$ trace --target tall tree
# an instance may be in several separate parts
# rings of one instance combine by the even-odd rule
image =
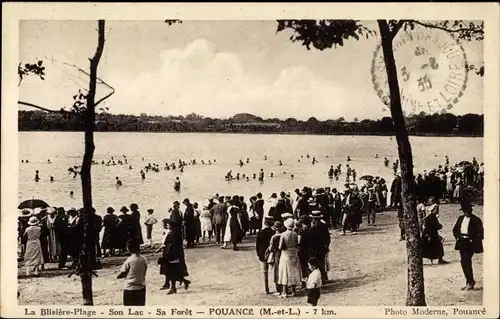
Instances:
[[[93,305],[92,276],[98,276],[95,272],[97,266],[95,246],[96,235],[94,218],[95,214],[92,204],[91,168],[95,147],[94,140],[94,136],[96,113],[96,107],[102,102],[108,98],[115,92],[113,88],[103,81],[97,76],[97,71],[100,60],[103,53],[105,40],[105,24],[104,20],[98,20],[98,38],[96,50],[93,57],[89,59],[90,61],[90,73],[87,72],[73,65],[69,65],[78,69],[89,76],[89,87],[86,94],[80,91],[73,97],[74,103],[71,111],[68,111],[63,108],[57,110],[18,100],[18,104],[36,108],[48,112],[62,113],[77,117],[84,129],[84,134],[85,146],[80,175],[81,175],[83,208],[84,232],[83,247],[75,274],[81,277],[83,305]],[[37,75],[44,81],[45,69],[41,60],[35,63],[19,64],[18,68],[19,86],[24,78],[29,75]],[[106,85],[112,91],[96,101],[96,87],[98,82]]]
[[[407,306],[426,306],[425,298],[422,253],[420,242],[420,232],[416,207],[412,152],[402,107],[398,75],[394,54],[393,40],[402,27],[412,29],[417,25],[428,28],[440,29],[456,35],[460,38],[467,41],[474,40],[483,40],[483,23],[478,24],[473,22],[455,21],[442,21],[438,23],[430,23],[413,20],[377,20],[380,37],[380,40],[389,90],[389,103],[398,149],[402,182],[402,191],[404,215],[404,222],[406,229],[406,242],[408,265]],[[308,49],[312,46],[317,49],[322,50],[344,45],[344,40],[353,39],[359,40],[361,36],[376,36],[377,32],[369,29],[358,21],[354,20],[278,20],[277,33],[286,29],[291,29],[293,34],[290,38],[292,42],[300,42]],[[478,67],[469,67],[480,75],[484,74],[484,66]]]

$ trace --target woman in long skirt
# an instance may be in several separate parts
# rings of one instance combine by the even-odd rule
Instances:
[[[298,255],[298,235],[293,231],[294,225],[293,219],[288,219],[283,223],[287,230],[281,234],[279,245],[279,249],[281,253],[279,264],[279,283],[282,287],[282,292],[281,297],[285,299],[288,295],[288,287],[291,287],[292,292],[291,296],[295,296],[295,287],[301,285],[301,270]]]
[[[106,215],[103,218],[103,222],[104,232],[101,247],[105,256],[114,256],[115,252],[115,248],[119,248],[119,244],[117,241],[118,233],[118,229],[119,219],[114,213],[114,208],[108,206]]]
[[[49,257],[50,261],[56,261],[59,255],[60,249],[60,243],[56,240],[56,236],[55,223],[56,217],[55,213],[56,213],[55,209],[50,208],[49,214],[46,219],[46,226],[48,230],[48,239]]]
[[[30,268],[32,267],[35,275],[39,275],[38,274],[39,269],[44,263],[40,241],[41,228],[38,226],[39,222],[35,216],[33,216],[28,220],[28,225],[23,236],[25,240],[26,244],[24,259],[25,266],[27,267],[26,272],[26,276],[30,276]]]
[[[430,259],[432,264],[434,259],[438,259],[438,264],[445,264],[449,263],[443,259],[444,255],[444,250],[442,241],[443,239],[438,232],[443,226],[439,223],[438,216],[439,210],[434,198],[432,196],[429,200],[429,204],[426,208],[427,212],[427,216],[423,219],[422,234],[422,252],[423,258]]]
[[[186,290],[191,282],[184,278],[190,274],[188,274],[183,247],[178,235],[174,233],[180,230],[175,229],[172,220],[168,219],[163,219],[163,225],[165,230],[161,247],[156,251],[158,252],[162,251],[162,256],[158,261],[160,268],[160,274],[165,275],[165,280],[164,285],[159,289],[162,290],[169,289],[167,294],[177,293],[176,284],[177,281],[183,283]]]
[[[281,250],[280,252],[279,246],[281,235],[285,230],[281,222],[276,221],[272,227],[272,228],[276,233],[272,236],[270,241],[268,250],[270,251],[270,256],[267,262],[271,268],[270,270],[273,274],[274,282],[276,287],[276,291],[275,295],[280,296],[282,291],[282,287],[279,283],[279,265],[281,254]]]

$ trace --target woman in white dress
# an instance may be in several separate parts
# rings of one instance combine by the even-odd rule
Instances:
[[[26,248],[24,258],[24,262],[26,267],[26,276],[30,276],[30,268],[33,267],[34,273],[36,275],[38,275],[39,268],[44,264],[41,245],[40,240],[41,229],[38,225],[39,222],[37,217],[33,216],[28,220],[28,226],[25,231],[23,236],[26,243]]]
[[[295,223],[293,219],[288,219],[283,223],[287,230],[281,234],[278,248],[281,252],[279,264],[279,277],[278,281],[282,288],[281,298],[286,298],[288,295],[288,287],[291,287],[292,292],[291,296],[295,296],[295,287],[301,285],[301,269],[298,254],[298,237],[297,233],[293,231],[294,225]]]
[[[201,229],[203,242],[205,242],[206,235],[208,235],[208,240],[210,241],[211,240],[212,230],[212,218],[211,214],[209,210],[204,209],[201,214],[200,217]]]

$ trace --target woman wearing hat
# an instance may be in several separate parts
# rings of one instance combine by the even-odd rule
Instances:
[[[281,251],[279,265],[279,277],[278,282],[282,287],[282,292],[281,297],[285,299],[288,295],[288,287],[291,287],[292,296],[295,296],[295,287],[301,285],[301,270],[298,255],[298,235],[293,230],[295,223],[293,219],[287,219],[284,223],[286,230],[281,234],[278,249]]]
[[[144,243],[142,234],[141,223],[141,216],[140,214],[138,205],[135,203],[131,204],[130,207],[131,215],[130,213],[131,224],[131,228],[132,236],[138,241],[139,245],[143,244]]]
[[[426,216],[424,218],[422,224],[422,248],[423,258],[430,259],[432,264],[434,259],[438,259],[438,264],[446,264],[449,263],[443,260],[444,252],[442,241],[443,238],[439,235],[438,231],[443,227],[439,222],[438,218],[438,214],[439,210],[434,197],[429,198],[429,204]]]
[[[120,208],[121,215],[118,216],[119,220],[116,234],[117,247],[120,251],[121,256],[126,254],[126,242],[133,237],[131,237],[131,222],[130,217],[127,213],[129,210],[125,205]]]
[[[275,295],[280,296],[282,292],[282,288],[279,282],[279,264],[281,255],[281,251],[279,248],[279,246],[281,235],[285,230],[285,229],[281,222],[276,221],[272,227],[275,233],[271,238],[268,249],[270,253],[267,262],[272,268],[272,272],[274,275],[274,282],[276,287],[276,291]],[[272,218],[268,218],[268,220],[272,220]]]
[[[21,211],[21,216],[18,217],[18,240],[20,241],[21,245],[21,259],[25,258],[24,257],[26,245],[24,234],[26,229],[28,226],[28,222],[31,216],[32,216],[32,212],[29,210],[25,209]]]
[[[115,252],[115,248],[119,248],[119,244],[117,241],[117,228],[119,221],[118,217],[114,213],[114,207],[108,207],[106,213],[106,214],[103,218],[103,222],[104,232],[101,246],[103,250],[104,256],[114,256]]]
[[[40,241],[41,228],[39,226],[39,221],[37,217],[33,216],[28,220],[28,226],[25,231],[23,236],[26,243],[26,248],[24,256],[24,262],[26,267],[26,276],[30,276],[30,268],[33,267],[34,273],[37,276],[39,269],[44,263]]]
[[[163,219],[162,221],[164,229],[165,229],[161,247],[156,252],[162,251],[162,257],[157,261],[160,266],[160,274],[165,275],[165,280],[164,284],[160,289],[162,290],[169,289],[168,294],[172,294],[177,292],[176,285],[177,281],[184,283],[185,289],[188,289],[188,287],[191,282],[183,277],[189,276],[186,265],[182,242],[179,242],[177,232],[181,231],[175,227],[175,223],[169,219]]]

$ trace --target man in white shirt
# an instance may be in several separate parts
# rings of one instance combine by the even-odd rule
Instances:
[[[456,240],[455,250],[459,250],[460,254],[461,262],[462,267],[466,281],[466,286],[460,290],[473,290],[475,283],[472,265],[472,256],[476,253],[483,253],[483,246],[482,241],[484,237],[484,231],[483,224],[480,218],[472,213],[472,205],[469,200],[464,200],[460,203],[461,207],[460,210],[464,211],[464,215],[458,217],[457,221],[453,229],[453,234]]]

